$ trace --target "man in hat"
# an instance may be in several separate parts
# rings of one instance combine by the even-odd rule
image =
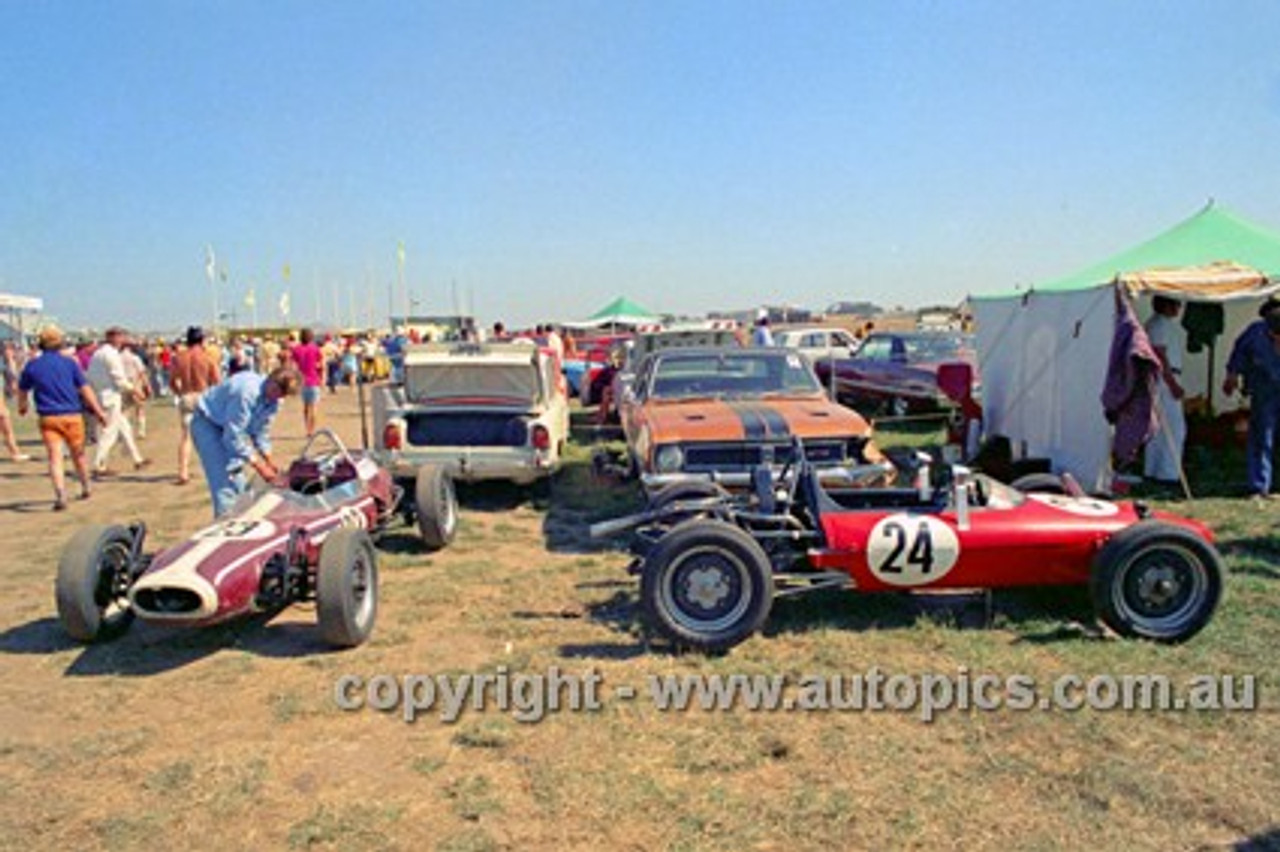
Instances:
[[[774,346],[774,340],[770,326],[770,322],[767,310],[761,309],[758,314],[754,330],[752,334],[751,341],[753,346],[762,347],[770,347]]]
[[[206,391],[197,401],[191,425],[191,435],[201,462],[212,498],[215,518],[230,510],[237,497],[248,490],[247,466],[268,481],[275,479],[279,472],[270,456],[270,429],[281,399],[298,394],[302,381],[301,376],[294,368],[278,367],[266,376],[248,371],[237,373]]]
[[[191,424],[197,402],[201,394],[221,380],[218,365],[206,349],[204,331],[198,326],[190,326],[186,332],[186,347],[173,357],[170,368],[170,387],[177,401],[180,418],[181,433],[178,454],[178,485],[186,484],[190,480],[191,436]]]
[[[86,374],[106,414],[106,423],[99,435],[93,465],[93,473],[96,479],[111,474],[106,465],[110,454],[118,439],[123,439],[137,471],[151,463],[141,455],[136,444],[131,424],[125,414],[125,402],[141,401],[143,392],[130,379],[121,350],[128,336],[121,327],[111,327],[106,332],[104,342],[95,349]]]
[[[1242,378],[1244,391],[1250,398],[1249,427],[1246,453],[1247,467],[1247,487],[1250,495],[1258,499],[1272,499],[1272,457],[1277,431],[1280,426],[1280,301],[1269,299],[1259,311],[1261,319],[1250,324],[1235,341],[1227,366],[1227,373],[1222,390],[1229,397],[1240,388]]]
[[[50,476],[55,492],[55,511],[67,508],[63,459],[63,444],[67,446],[81,486],[81,500],[90,497],[89,473],[86,459],[83,411],[88,410],[100,424],[105,424],[106,416],[77,361],[62,354],[63,336],[58,328],[50,326],[38,333],[40,355],[27,363],[19,379],[19,414],[25,416],[29,408],[29,395],[34,395],[42,439],[46,449]]]

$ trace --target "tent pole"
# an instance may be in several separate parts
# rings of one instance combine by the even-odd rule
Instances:
[[[1188,500],[1194,500],[1185,472],[1181,456],[1175,443],[1166,417],[1160,393],[1158,391],[1154,401],[1154,406],[1162,435],[1167,445],[1168,450],[1177,463],[1180,484],[1185,495]]]

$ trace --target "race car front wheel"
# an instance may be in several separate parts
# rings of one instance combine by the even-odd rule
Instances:
[[[641,585],[641,601],[647,619],[656,630],[678,646],[712,652],[726,650],[746,640],[762,626],[769,613],[773,595],[772,567],[765,553],[751,536],[735,526],[713,520],[693,519],[677,526],[660,539],[645,559]]]
[[[440,550],[452,542],[456,533],[458,517],[457,501],[452,479],[444,468],[436,465],[428,464],[418,468],[415,487],[415,498],[419,530],[424,543],[428,550]]]
[[[64,629],[74,639],[85,642],[113,638],[126,630],[135,616],[127,594],[133,579],[132,566],[133,536],[127,528],[119,525],[92,525],[79,530],[64,548],[59,564],[55,588],[58,614]]]
[[[1099,616],[1106,625],[1122,635],[1170,643],[1185,641],[1201,630],[1209,621],[1221,597],[1224,573],[1221,557],[1213,546],[1191,531],[1172,524],[1154,520],[1141,522],[1116,533],[1097,555],[1091,580],[1091,595]]]
[[[329,534],[322,545],[316,579],[317,618],[322,639],[334,647],[355,647],[367,640],[373,629],[377,612],[378,577],[375,549],[367,532],[363,529],[341,528]]]

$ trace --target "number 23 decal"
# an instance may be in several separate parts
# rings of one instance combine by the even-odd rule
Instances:
[[[878,522],[872,530],[868,540],[866,551],[869,568],[877,578],[888,585],[901,586],[921,586],[937,581],[948,573],[956,564],[960,551],[959,541],[954,531],[945,523],[931,516],[910,515],[903,513],[889,516]]]

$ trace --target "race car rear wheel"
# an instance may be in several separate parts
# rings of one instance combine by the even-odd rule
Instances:
[[[376,619],[378,584],[376,553],[368,533],[361,529],[341,528],[329,534],[322,545],[316,579],[317,617],[322,638],[326,643],[338,647],[354,647],[366,641],[372,631]]]
[[[1224,571],[1220,555],[1212,545],[1187,529],[1160,521],[1144,521],[1117,532],[1097,555],[1091,579],[1092,599],[1102,621],[1119,634],[1171,643],[1185,641],[1201,630],[1209,621],[1221,597]]]
[[[768,558],[753,538],[741,529],[719,521],[695,519],[679,525],[662,537],[645,559],[641,585],[641,602],[647,618],[654,628],[677,645],[707,651],[725,651],[747,639],[761,627],[770,612],[773,594],[772,570]]]
[[[1049,473],[1039,472],[1022,475],[1012,482],[1010,486],[1020,492],[1027,493],[1066,495],[1067,490],[1060,475]]]
[[[128,592],[133,580],[131,566],[133,539],[128,529],[118,525],[92,525],[79,530],[66,545],[60,559],[55,587],[58,614],[64,629],[75,640],[86,642],[117,637],[127,629],[135,615],[128,598]]]
[[[443,467],[427,464],[418,469],[415,488],[415,498],[419,530],[424,543],[429,550],[439,550],[451,543],[455,537],[458,519],[457,501],[452,479]]]

